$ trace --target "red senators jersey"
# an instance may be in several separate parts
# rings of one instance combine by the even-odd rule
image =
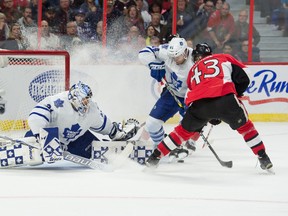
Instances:
[[[187,82],[188,89],[186,93],[185,102],[188,107],[193,101],[205,98],[213,98],[223,96],[232,93],[237,95],[236,89],[232,79],[233,65],[234,65],[242,70],[245,66],[230,55],[226,54],[216,54],[205,57],[194,64],[190,70],[188,75]],[[244,70],[243,69],[243,73],[247,76]]]

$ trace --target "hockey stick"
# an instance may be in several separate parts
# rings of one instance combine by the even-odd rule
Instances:
[[[205,140],[202,146],[202,150],[207,144],[207,142],[210,135],[214,125],[212,123],[210,127],[210,128],[206,136],[206,140],[207,140],[206,142]]]
[[[161,80],[162,81],[169,92],[173,97],[180,108],[184,109],[184,107],[180,100],[178,98],[173,91],[172,88],[163,77]]]
[[[41,150],[41,147],[31,144],[21,140],[11,138],[7,136],[4,136],[0,135],[0,139],[3,139],[9,141],[9,142],[4,143],[0,141],[0,146],[1,148],[6,147],[12,145],[16,144],[15,143],[24,145],[29,147],[34,148]]]
[[[200,137],[201,136],[205,144],[206,142],[209,148],[212,152],[221,165],[226,167],[231,168],[233,166],[233,162],[232,161],[228,161],[226,162],[221,160],[211,145],[208,140],[201,131],[200,133]],[[184,109],[184,108],[183,104],[182,104],[174,93],[171,89],[173,89],[169,85],[164,78],[162,78],[162,82],[164,83],[167,88],[167,89],[174,98],[177,103],[179,107]],[[208,132],[211,132],[213,124]]]
[[[205,143],[207,143],[207,144],[209,148],[212,152],[218,161],[221,165],[228,168],[232,168],[233,164],[233,162],[231,161],[222,161],[217,154],[207,139],[202,132],[201,134],[200,132],[200,135]]]
[[[88,167],[95,170],[99,170],[107,172],[110,172],[114,171],[114,170],[113,166],[99,162],[89,159],[73,154],[67,151],[65,151],[64,150],[63,155],[64,160],[80,165]]]

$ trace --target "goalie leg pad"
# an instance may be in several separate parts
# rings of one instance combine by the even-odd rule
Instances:
[[[0,148],[0,168],[5,168],[22,166],[29,165],[33,166],[37,165],[41,165],[43,162],[41,152],[41,150],[36,148],[30,147],[32,146],[36,146],[40,147],[38,143],[36,141],[34,137],[29,137],[25,138],[20,139],[27,144],[31,143],[31,146],[29,146],[22,144],[18,142],[12,142],[4,147]]]
[[[58,128],[56,127],[54,128],[46,128],[40,129],[39,135],[40,137],[40,143],[43,153],[43,157],[44,161],[50,164],[53,163],[55,163],[55,161],[59,161],[63,159],[63,150],[60,144],[60,142],[58,138]]]

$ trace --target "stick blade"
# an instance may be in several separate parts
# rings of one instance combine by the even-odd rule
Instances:
[[[233,166],[233,162],[231,161],[221,161],[221,165],[228,168],[232,168]]]

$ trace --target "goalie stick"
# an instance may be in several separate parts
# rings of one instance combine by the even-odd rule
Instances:
[[[14,145],[15,143],[17,144],[21,144],[29,147],[34,148],[41,150],[41,148],[39,146],[31,144],[32,143],[28,143],[18,139],[14,139],[10,137],[6,136],[4,136],[0,135],[0,139],[6,140],[6,142],[4,142],[0,141],[0,148],[3,148],[7,146]]]
[[[107,164],[99,162],[79,156],[71,153],[67,151],[63,151],[63,156],[64,160],[80,165],[88,167],[92,169],[99,170],[106,172],[111,172],[118,168],[122,165],[121,160],[123,163],[123,158],[128,158],[128,157],[131,153],[135,144],[135,141],[126,141],[127,144],[124,150],[120,152],[115,159],[112,164]],[[29,147],[34,148],[41,150],[41,147],[31,144],[33,143],[28,143],[21,140],[11,138],[7,136],[4,136],[0,135],[0,139],[4,139],[4,142],[0,141],[0,148],[2,148],[16,144],[21,144]]]

